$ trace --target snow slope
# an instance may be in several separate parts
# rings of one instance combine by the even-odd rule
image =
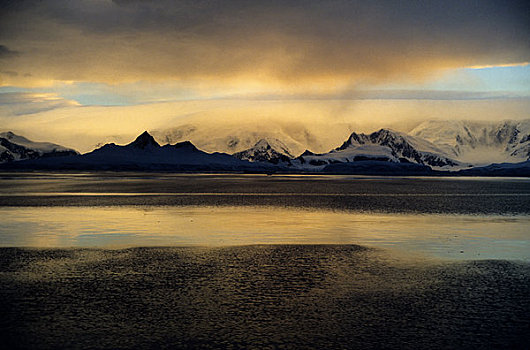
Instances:
[[[2,132],[0,135],[0,163],[5,162],[22,160],[27,159],[35,159],[43,157],[64,156],[78,154],[75,150],[64,147],[56,144],[45,142],[34,142],[22,136],[9,132]]]
[[[173,143],[188,140],[199,148],[208,152],[222,152],[233,154],[247,150],[255,146],[263,138],[273,145],[275,140],[280,140],[293,156],[299,156],[306,148],[319,152],[326,152],[350,134],[352,129],[349,125],[341,124],[326,125],[318,122],[310,123],[274,120],[260,120],[256,121],[248,120],[229,120],[225,123],[200,121],[193,121],[170,128],[154,130],[152,134],[156,140],[162,143]]]
[[[378,131],[370,134],[362,134],[352,133],[348,139],[339,147],[327,153],[321,154],[313,154],[307,151],[298,158],[296,164],[303,167],[313,166],[322,167],[329,164],[371,160],[404,163],[414,163],[428,166],[439,169],[457,167],[463,165],[458,162],[450,158],[444,151],[427,141],[398,132],[386,129],[382,129]]]
[[[246,160],[253,162],[268,162],[274,164],[284,163],[286,165],[291,165],[291,159],[294,157],[285,144],[281,141],[277,139],[261,139],[252,147],[246,150],[232,154],[233,156],[239,159]]]
[[[409,133],[416,137],[422,138],[435,144],[449,154],[461,161],[471,163],[475,165],[488,164],[495,162],[519,162],[530,159],[530,119],[519,121],[485,122],[467,121],[428,121],[421,123]]]

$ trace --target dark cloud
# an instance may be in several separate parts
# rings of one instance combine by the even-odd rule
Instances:
[[[10,63],[9,70],[30,72],[33,79],[47,79],[116,82],[143,80],[184,79],[249,79],[263,82],[333,84],[345,81],[382,81],[390,79],[419,79],[440,69],[474,65],[491,65],[530,61],[530,31],[529,6],[526,2],[485,0],[481,1],[450,0],[446,1],[324,1],[310,0],[230,1],[210,0],[158,1],[124,0],[104,1],[66,1],[50,0],[45,2],[26,1],[14,2],[4,7],[0,19],[0,40],[28,54]]]
[[[0,59],[3,58],[7,58],[11,57],[18,56],[19,53],[16,51],[11,50],[7,47],[3,45],[0,45]]]

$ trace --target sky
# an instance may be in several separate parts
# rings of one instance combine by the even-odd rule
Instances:
[[[197,117],[205,127],[247,123],[264,118],[273,122],[294,121],[309,125],[349,123],[363,130],[384,126],[406,129],[425,119],[466,119],[494,121],[530,118],[530,5],[524,1],[458,0],[436,1],[320,1],[312,0],[226,1],[206,0],[180,1],[117,0],[69,1],[21,1],[0,1],[0,131],[9,129],[40,140],[59,141],[86,151],[97,140],[132,136],[144,130],[170,128]]]

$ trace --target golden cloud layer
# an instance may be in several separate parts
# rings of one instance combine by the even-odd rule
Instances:
[[[215,136],[221,131],[244,129],[248,132],[276,132],[281,130],[290,135],[298,135],[302,140],[308,135],[313,135],[315,141],[313,151],[324,152],[338,146],[353,131],[370,132],[383,127],[407,132],[421,121],[428,119],[465,119],[482,120],[521,119],[528,118],[530,98],[510,100],[363,100],[351,101],[345,100],[205,100],[159,103],[131,106],[74,106],[63,100],[64,106],[22,115],[0,113],[1,132],[10,130],[35,140],[50,141],[74,148],[84,152],[91,150],[99,143],[109,142],[126,143],[145,130],[162,130],[192,124],[205,135]],[[212,152],[217,149],[205,149]],[[10,110],[16,111],[13,105]],[[27,108],[22,103],[21,108]]]

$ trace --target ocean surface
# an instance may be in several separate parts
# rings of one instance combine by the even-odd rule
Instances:
[[[0,286],[1,342],[12,348],[402,348],[425,349],[529,348],[530,340],[530,178],[448,178],[339,176],[113,173],[0,173]]]

